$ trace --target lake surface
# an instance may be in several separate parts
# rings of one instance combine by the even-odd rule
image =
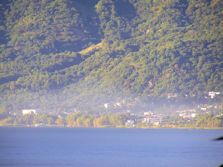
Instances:
[[[213,141],[213,139],[223,135],[223,130],[191,130],[169,129],[89,129],[79,128],[75,129],[71,128],[42,128],[0,127],[0,167],[11,167],[202,167],[218,167],[223,161],[223,142],[219,141]]]

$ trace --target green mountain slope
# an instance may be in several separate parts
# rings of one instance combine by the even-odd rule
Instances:
[[[180,98],[190,98],[202,99],[210,91],[223,91],[223,0],[187,0],[183,1],[175,0],[85,0],[78,1],[58,0],[27,1],[23,0],[11,1],[1,1],[0,38],[0,106],[15,110],[30,107],[45,110],[71,110],[76,107],[85,106],[96,106],[110,100],[133,97],[161,98],[166,97],[168,93],[175,94]]]

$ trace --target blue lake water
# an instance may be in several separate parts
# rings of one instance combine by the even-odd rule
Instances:
[[[0,166],[3,167],[202,167],[218,167],[223,161],[223,141],[213,141],[213,139],[223,135],[223,130],[197,130],[163,129],[89,129],[79,128],[75,129],[71,128],[36,128],[0,127]]]

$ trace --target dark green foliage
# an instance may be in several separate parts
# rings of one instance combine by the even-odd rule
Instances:
[[[0,106],[13,106],[14,110],[30,107],[38,107],[47,110],[54,110],[60,107],[64,109],[71,109],[77,106],[98,105],[109,99],[126,96],[131,97],[141,96],[146,97],[166,97],[168,93],[177,93],[179,98],[191,97],[195,95],[198,100],[211,90],[223,92],[223,0],[187,0],[183,1],[175,0],[85,0],[78,1],[58,0],[46,0],[36,1],[19,0],[15,1],[0,1],[0,90],[1,94],[0,101]]]

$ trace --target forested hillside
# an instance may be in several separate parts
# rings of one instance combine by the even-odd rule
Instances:
[[[0,108],[6,108],[10,110],[20,110],[24,108],[38,108],[45,111],[64,111],[82,107],[93,111],[107,102],[139,97],[148,98],[152,104],[152,99],[164,98],[169,94],[175,94],[178,98],[185,99],[191,98],[196,99],[201,99],[211,91],[223,92],[223,0],[217,0],[86,0],[0,0]]]

